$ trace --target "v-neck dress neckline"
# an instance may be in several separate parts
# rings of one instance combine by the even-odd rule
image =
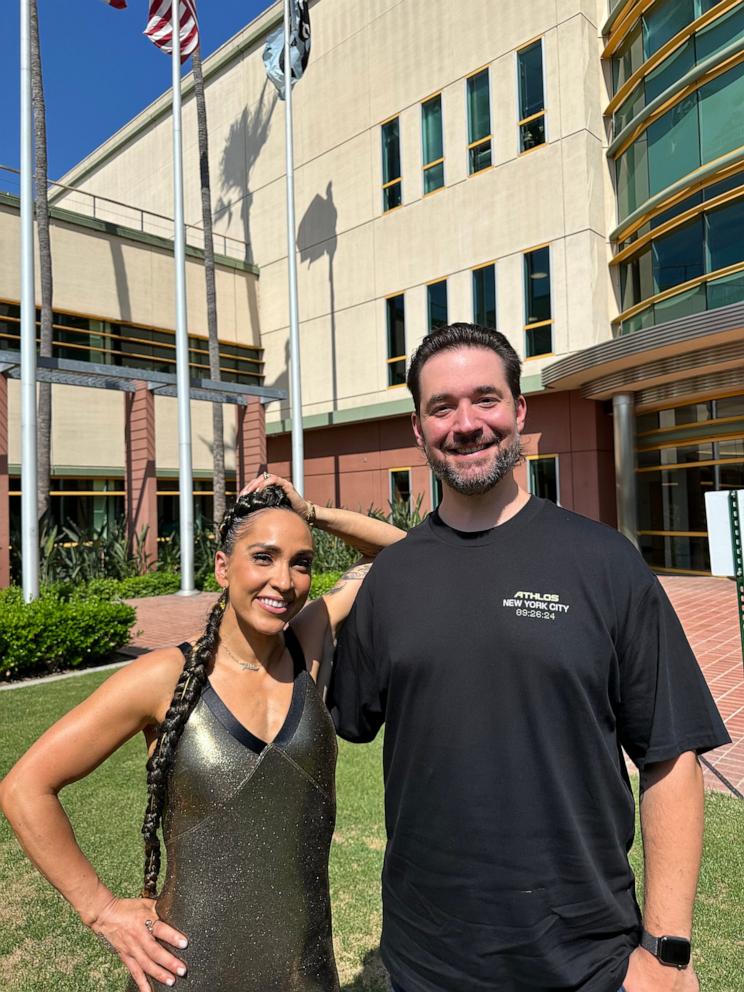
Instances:
[[[289,707],[282,725],[272,741],[265,741],[254,734],[240,722],[219,695],[209,680],[200,697],[214,716],[233,738],[256,754],[260,754],[268,747],[287,743],[293,736],[301,719],[308,674],[303,652],[298,640],[291,627],[284,630],[284,640],[293,662],[293,688]],[[180,647],[185,656],[190,649],[190,645],[181,644]]]

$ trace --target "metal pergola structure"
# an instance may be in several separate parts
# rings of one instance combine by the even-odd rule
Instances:
[[[143,382],[154,396],[166,396],[178,398],[179,392],[176,375],[142,368],[109,365],[61,358],[36,356],[35,380],[39,381],[88,388],[112,390],[132,394],[142,389]],[[251,401],[257,400],[263,405],[275,400],[287,399],[287,390],[255,385],[244,385],[195,377],[188,382],[188,396],[193,400],[247,407]],[[10,379],[22,380],[22,357],[20,351],[0,350],[0,374]],[[38,586],[38,555],[26,576]],[[188,498],[193,502],[193,496],[189,491]],[[193,513],[190,527],[193,532]],[[34,509],[36,496],[34,491]]]
[[[146,382],[154,395],[177,397],[177,378],[175,374],[159,372],[125,366],[117,366],[58,358],[46,358],[38,357],[36,379],[49,383],[132,392],[136,392],[136,382]],[[263,405],[275,400],[283,400],[287,398],[286,390],[270,387],[247,385],[204,379],[191,379],[189,392],[191,400],[247,406],[250,397],[257,397]],[[1,350],[0,355],[0,373],[5,373],[10,379],[21,379],[21,352]]]

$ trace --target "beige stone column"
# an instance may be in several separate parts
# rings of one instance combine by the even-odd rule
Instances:
[[[236,470],[238,491],[260,472],[266,470],[267,458],[267,449],[265,419],[265,407],[257,397],[249,397],[247,406],[237,406]]]
[[[0,372],[0,588],[10,585],[10,532],[9,509],[8,423],[8,377]]]
[[[147,526],[144,550],[150,567],[157,561],[158,549],[157,495],[154,397],[146,382],[137,381],[135,393],[125,393],[125,453],[126,523],[129,542],[134,545],[135,537]]]

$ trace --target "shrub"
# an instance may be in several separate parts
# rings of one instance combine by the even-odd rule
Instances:
[[[317,573],[313,575],[309,597],[309,599],[316,599],[328,592],[335,584],[341,576],[342,572],[338,571],[333,572]]]
[[[29,604],[25,604],[15,595],[4,595],[0,601],[0,673],[6,677],[46,673],[65,668],[73,668],[103,660],[129,640],[129,631],[136,618],[135,611],[127,604],[98,600],[65,602],[54,595],[46,595]]]
[[[157,571],[121,579],[95,579],[78,587],[70,598],[78,600],[97,599],[107,600],[122,599],[129,599],[170,594],[177,592],[180,588],[180,577],[178,573],[167,571]]]
[[[209,572],[202,580],[201,583],[196,585],[203,591],[210,592],[220,592],[221,589],[216,580],[213,572]]]

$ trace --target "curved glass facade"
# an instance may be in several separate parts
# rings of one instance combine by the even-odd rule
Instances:
[[[613,91],[617,92],[634,73],[663,46],[681,32],[690,24],[720,4],[723,0],[658,0],[635,23],[618,48],[612,59],[612,69]]]
[[[615,92],[656,56],[655,63],[614,111],[614,126],[634,138],[629,144],[619,135],[621,152],[614,158],[618,220],[620,224],[632,217],[614,248],[623,253],[619,268],[619,333],[629,333],[670,320],[744,300],[744,242],[737,235],[744,226],[744,1],[732,4],[723,0],[659,0],[651,5],[631,28],[611,58]],[[666,101],[645,124],[642,110],[659,98]],[[702,63],[703,75],[693,82],[689,72]],[[658,205],[644,213],[644,206],[656,196]],[[690,193],[685,194],[685,181],[689,178]]]
[[[710,24],[703,27],[672,51],[663,61],[640,80],[613,114],[613,133],[617,135],[649,104],[664,92],[675,86],[693,68],[744,38],[744,5],[738,5],[724,13]]]
[[[744,395],[736,395],[638,415],[636,422],[636,439],[639,545],[648,563],[658,571],[705,573],[709,571],[707,528],[704,497],[705,492],[742,488],[744,484]]]
[[[604,115],[611,120],[610,160],[614,162],[618,226],[613,238],[619,310],[614,333],[629,334],[744,300],[744,0],[655,0],[638,16],[633,12],[645,5],[610,5],[616,17],[607,40],[613,97]],[[736,395],[727,395],[711,378],[702,385],[691,385],[685,405],[636,413],[635,469],[638,542],[646,561],[657,571],[703,574],[710,572],[704,493],[744,487],[744,397],[739,386]],[[650,405],[653,389],[642,390],[636,402]],[[679,344],[679,354],[688,353],[687,345]]]
[[[744,185],[736,198],[705,211],[648,242],[620,266],[621,309],[625,312],[678,286],[686,286],[679,293],[666,296],[631,314],[623,320],[621,330],[626,333],[679,317],[744,300],[744,241],[741,236],[744,225]],[[739,175],[736,180],[744,182],[744,175]],[[730,271],[740,265],[740,270]]]
[[[648,199],[707,164],[741,147],[744,143],[744,61],[712,79],[677,103],[666,113],[650,124],[616,161],[616,180],[619,221],[623,220],[644,204]]]

